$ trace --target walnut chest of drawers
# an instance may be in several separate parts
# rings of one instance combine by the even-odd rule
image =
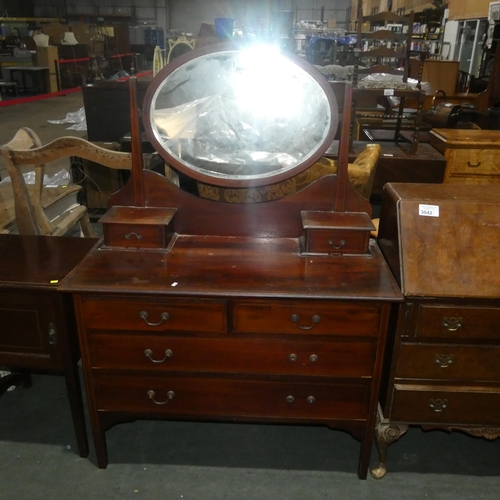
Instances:
[[[381,395],[380,420],[376,432],[381,461],[371,473],[376,477],[385,475],[387,446],[407,430],[409,424],[417,424],[427,428],[457,429],[489,438],[500,436],[500,279],[498,253],[500,245],[500,195],[494,186],[388,184],[383,202],[379,235],[379,244],[402,289],[405,299],[394,322],[393,332],[394,344],[387,347],[389,355]]]
[[[443,183],[464,183],[469,185],[482,184],[500,184],[500,131],[496,130],[437,129],[433,129],[431,133],[431,145],[446,157],[447,164]]]
[[[377,247],[372,243],[369,256],[299,256],[298,240],[244,240],[229,238],[179,236],[171,253],[99,249],[90,254],[64,282],[61,289],[73,291],[77,314],[90,409],[99,467],[107,466],[105,431],[114,424],[137,418],[248,421],[323,425],[347,430],[363,443],[358,474],[366,477],[374,426],[387,323],[392,303],[401,301],[400,293]]]

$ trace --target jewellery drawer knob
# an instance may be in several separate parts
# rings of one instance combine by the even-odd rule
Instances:
[[[446,399],[430,399],[429,402],[429,408],[433,411],[437,413],[439,413],[446,409],[448,406],[448,400]]]
[[[446,368],[450,366],[454,361],[454,355],[445,354],[441,355],[436,353],[435,358],[435,363],[441,368]]]
[[[451,332],[457,331],[462,325],[462,321],[463,321],[462,317],[444,317],[442,322],[442,326],[446,329]]]
[[[318,355],[314,354],[311,354],[309,357],[310,362],[314,363],[318,361]]]
[[[316,399],[314,396],[309,396],[307,397],[307,401],[310,405],[311,404],[315,403]]]
[[[147,393],[148,398],[158,405],[164,405],[166,404],[175,397],[175,392],[173,391],[168,391],[167,394],[167,399],[164,401],[158,401],[154,399],[156,394],[154,390],[148,390]]]
[[[289,360],[293,362],[297,361],[298,357],[295,353],[293,353],[289,355]]]
[[[156,363],[162,363],[166,361],[169,358],[173,356],[173,351],[170,349],[166,349],[164,354],[165,354],[163,359],[155,359],[151,356],[153,356],[153,351],[150,349],[146,349],[144,352],[145,356],[150,359],[151,362]]]
[[[345,246],[346,245],[346,241],[344,240],[340,240],[338,245],[335,245],[333,242],[333,240],[328,240],[328,243],[333,249],[338,250]]]
[[[312,324],[309,326],[303,326],[299,324],[300,318],[298,314],[292,314],[290,318],[292,322],[296,323],[296,324],[300,329],[304,330],[308,330],[312,329],[315,325],[321,321],[321,317],[318,315],[313,315],[311,319],[312,319]]]
[[[292,403],[296,400],[295,399],[292,395],[288,395],[286,398],[286,402],[288,403]]]
[[[158,326],[169,319],[169,313],[165,312],[162,312],[160,317],[160,321],[156,323],[150,322],[148,320],[148,313],[145,311],[140,311],[139,315],[141,319],[143,319],[147,325],[152,326]]]

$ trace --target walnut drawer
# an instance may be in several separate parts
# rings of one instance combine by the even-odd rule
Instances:
[[[443,344],[439,345],[414,345],[402,344],[399,356],[396,377],[402,378],[442,380],[467,381],[485,381],[500,382],[500,346],[455,346]]]
[[[366,419],[369,396],[369,384],[357,383],[321,384],[297,382],[281,382],[232,378],[205,378],[192,376],[148,377],[137,377],[97,374],[94,379],[98,410],[150,413],[191,416],[201,415],[208,416],[256,417],[322,420],[327,419]]]
[[[227,310],[225,301],[207,301],[197,300],[140,298],[134,299],[96,299],[83,297],[82,302],[82,311],[85,318],[86,329],[138,331],[197,331],[223,333],[227,332]]]
[[[438,423],[480,425],[500,425],[500,389],[459,386],[433,386],[396,384],[393,396],[391,415],[391,420],[396,421],[422,423]]]
[[[160,336],[136,336],[96,334],[90,337],[90,351],[92,366],[96,368],[110,369],[147,370],[235,373],[257,373],[349,377],[371,377],[374,365],[376,345],[372,341],[348,342],[306,342],[264,339],[260,338],[249,339],[193,337],[188,338]]]
[[[335,253],[342,254],[360,254],[367,253],[368,249],[370,233],[369,231],[337,230],[307,230],[307,240],[306,251],[313,253],[324,253],[331,254]]]
[[[234,305],[233,312],[233,331],[245,333],[266,333],[303,334],[346,336],[378,336],[381,310],[379,306],[368,304],[339,303],[306,301],[270,301],[241,302]]]
[[[451,306],[445,305],[419,305],[417,324],[415,330],[415,337],[430,338],[478,339],[500,339],[500,308]]]
[[[466,176],[486,176],[484,182],[490,182],[492,177],[498,177],[500,182],[500,149],[449,149],[446,154],[448,162],[447,176],[452,177],[457,176],[461,177]]]

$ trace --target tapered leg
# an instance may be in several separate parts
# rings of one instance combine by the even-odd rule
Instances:
[[[107,443],[106,445],[105,431],[94,431],[93,433],[97,459],[97,463],[99,468],[103,469],[107,468],[108,464]]]

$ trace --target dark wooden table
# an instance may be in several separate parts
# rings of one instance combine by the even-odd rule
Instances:
[[[446,167],[446,158],[429,144],[423,143],[419,144],[417,153],[413,155],[409,153],[409,147],[407,143],[385,142],[379,142],[382,148],[381,156],[378,164],[371,195],[378,196],[382,194],[384,184],[388,182],[423,183],[443,183]],[[371,142],[354,141],[348,161],[353,161],[364,149]],[[338,154],[338,141],[334,141],[324,156],[336,159]]]
[[[26,386],[31,385],[29,372],[39,370],[64,373],[80,457],[87,457],[89,450],[77,364],[79,357],[79,351],[73,307],[69,295],[57,291],[58,284],[97,242],[93,239],[62,237],[0,235],[0,341],[0,365],[14,372],[18,370],[23,376],[15,373],[0,379],[0,395],[20,377]]]
[[[19,72],[21,76],[21,84],[19,87],[19,91],[27,92],[30,87],[34,94],[39,94],[46,93],[46,80],[49,74],[49,68],[47,67],[35,66],[31,67],[17,66],[13,66],[9,68],[12,81],[15,81],[14,75]],[[31,82],[31,88],[28,84],[27,75],[29,75]]]

